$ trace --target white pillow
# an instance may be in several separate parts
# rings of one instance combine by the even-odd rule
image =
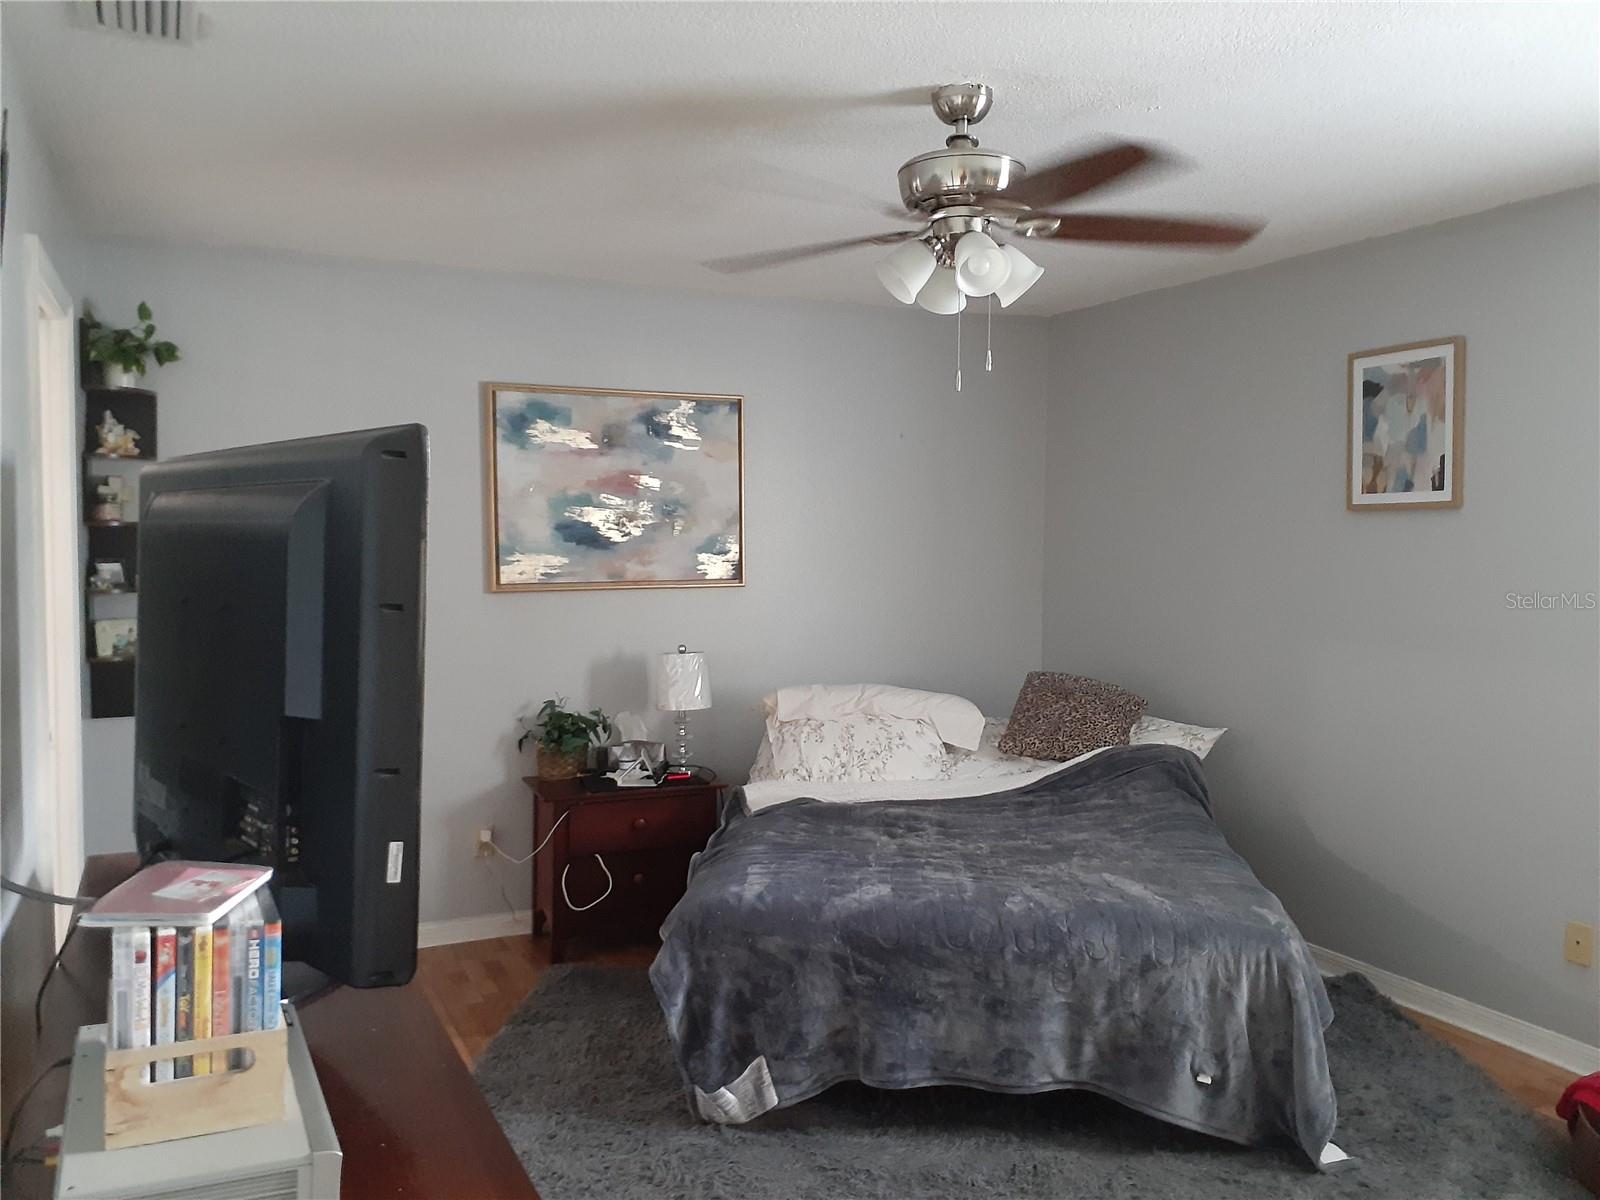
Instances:
[[[1184,724],[1143,714],[1130,730],[1129,744],[1168,744],[1187,749],[1203,760],[1227,729],[1223,728],[1213,728]]]
[[[962,749],[977,750],[984,730],[984,715],[974,703],[958,696],[876,684],[806,685],[781,688],[764,700],[768,719],[782,721],[806,719],[833,720],[861,713],[904,719],[922,719],[933,725],[942,741]]]
[[[931,722],[920,719],[905,719],[866,713],[857,713],[835,720],[807,719],[768,722],[767,733],[771,778],[803,782],[843,782],[939,779],[943,771],[946,754],[939,734]],[[750,777],[757,782],[756,769]]]

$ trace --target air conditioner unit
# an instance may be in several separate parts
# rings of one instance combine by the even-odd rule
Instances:
[[[288,1071],[285,1080],[285,1119],[277,1123],[113,1150],[105,1150],[104,1026],[87,1026],[79,1031],[73,1061],[54,1194],[57,1200],[338,1200],[342,1156],[297,1016],[286,1004]]]
[[[144,40],[189,44],[202,34],[202,18],[197,0],[73,0],[69,7],[74,23],[81,27],[134,36]]]

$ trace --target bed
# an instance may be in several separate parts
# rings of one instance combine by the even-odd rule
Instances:
[[[1095,1091],[1165,1121],[1245,1144],[1293,1143],[1320,1167],[1345,1159],[1331,1141],[1337,1111],[1322,1040],[1332,1011],[1309,950],[1278,901],[1230,849],[1213,821],[1200,759],[1180,746],[1153,744],[1104,747],[1063,765],[973,752],[942,778],[819,784],[767,778],[729,796],[720,827],[692,867],[686,895],[668,917],[651,974],[693,1111],[708,1122],[743,1123],[850,1079],[887,1089],[950,1083],[1013,1093],[1075,1088]]]

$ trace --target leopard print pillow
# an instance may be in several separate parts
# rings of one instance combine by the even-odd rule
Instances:
[[[1131,729],[1145,707],[1145,699],[1114,685],[1082,676],[1043,671],[1028,673],[1004,735],[997,746],[1005,754],[1064,761],[1105,746],[1128,744]]]

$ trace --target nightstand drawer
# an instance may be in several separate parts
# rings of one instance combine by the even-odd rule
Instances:
[[[655,795],[580,805],[570,810],[570,853],[574,855],[616,852],[678,846],[697,847],[704,844],[714,829],[715,815],[713,798],[702,791],[692,795],[674,796]]]

